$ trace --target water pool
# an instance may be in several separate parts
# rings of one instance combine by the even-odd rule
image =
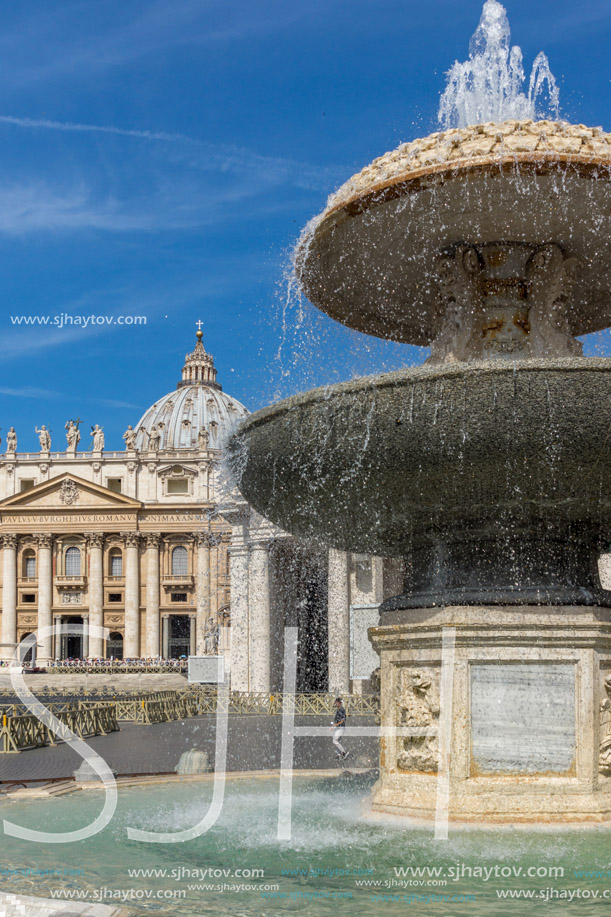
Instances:
[[[603,828],[573,829],[450,829],[449,841],[435,841],[432,829],[401,818],[372,815],[369,809],[370,777],[296,778],[294,784],[291,841],[277,840],[278,778],[228,779],[221,818],[206,835],[181,844],[151,844],[128,839],[127,826],[154,831],[181,830],[194,824],[206,813],[212,793],[212,783],[192,782],[120,789],[118,809],[111,823],[100,834],[79,843],[45,845],[3,836],[1,890],[48,897],[77,898],[124,906],[129,914],[226,915],[241,917],[351,915],[455,915],[532,914],[533,906],[546,905],[548,914],[602,914],[611,899],[611,830]],[[102,796],[94,790],[53,798],[3,799],[2,818],[37,830],[64,831],[83,826],[100,812]],[[535,899],[510,897],[517,891],[534,895]]]

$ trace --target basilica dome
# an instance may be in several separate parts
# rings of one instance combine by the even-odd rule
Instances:
[[[136,426],[136,448],[140,451],[148,451],[152,432],[154,440],[159,433],[158,450],[195,449],[220,449],[237,422],[247,416],[249,412],[240,402],[223,392],[221,386],[216,380],[217,375],[212,355],[205,351],[202,341],[202,332],[198,329],[195,349],[186,356],[181,379],[176,389],[156,401],[144,414]]]

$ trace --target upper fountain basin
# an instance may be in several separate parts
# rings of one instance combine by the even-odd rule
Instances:
[[[409,554],[418,539],[434,539],[439,531],[487,528],[565,532],[567,527],[584,524],[604,538],[611,537],[611,463],[608,456],[611,431],[611,360],[571,358],[562,360],[492,361],[408,369],[318,389],[265,408],[247,419],[228,443],[229,460],[243,495],[262,514],[291,533],[345,550],[388,556]]]
[[[401,146],[374,161],[332,195],[324,212],[310,224],[300,240],[295,257],[297,273],[309,300],[333,318],[359,331],[418,345],[429,345],[435,336],[440,302],[435,262],[440,253],[457,244],[485,245],[498,242],[540,244],[552,242],[580,262],[579,280],[569,302],[568,329],[575,336],[611,326],[611,235],[607,230],[611,216],[611,133],[565,122],[516,120],[445,131]]]

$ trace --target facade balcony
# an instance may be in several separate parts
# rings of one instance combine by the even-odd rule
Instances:
[[[54,577],[54,583],[57,589],[66,591],[76,589],[82,589],[86,584],[88,578],[84,575],[58,575]]]
[[[162,585],[166,587],[184,587],[192,588],[194,583],[194,577],[190,574],[173,574],[171,575],[162,575],[161,579],[162,581]]]

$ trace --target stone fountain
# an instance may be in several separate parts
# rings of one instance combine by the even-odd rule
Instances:
[[[445,691],[450,819],[461,821],[608,821],[611,817],[611,612],[611,593],[602,589],[596,562],[611,540],[611,359],[584,358],[578,336],[611,327],[611,134],[562,121],[514,119],[447,130],[402,146],[376,160],[338,190],[301,239],[296,258],[297,273],[310,300],[331,317],[361,332],[432,348],[426,365],[304,393],[251,415],[230,442],[229,455],[242,493],[260,512],[290,532],[343,550],[406,558],[405,592],[383,603],[380,624],[369,635],[381,656],[382,725],[410,727],[422,735],[390,736],[381,740],[380,773],[373,800],[375,809],[432,818],[437,804],[443,636],[455,634],[449,689]]]

